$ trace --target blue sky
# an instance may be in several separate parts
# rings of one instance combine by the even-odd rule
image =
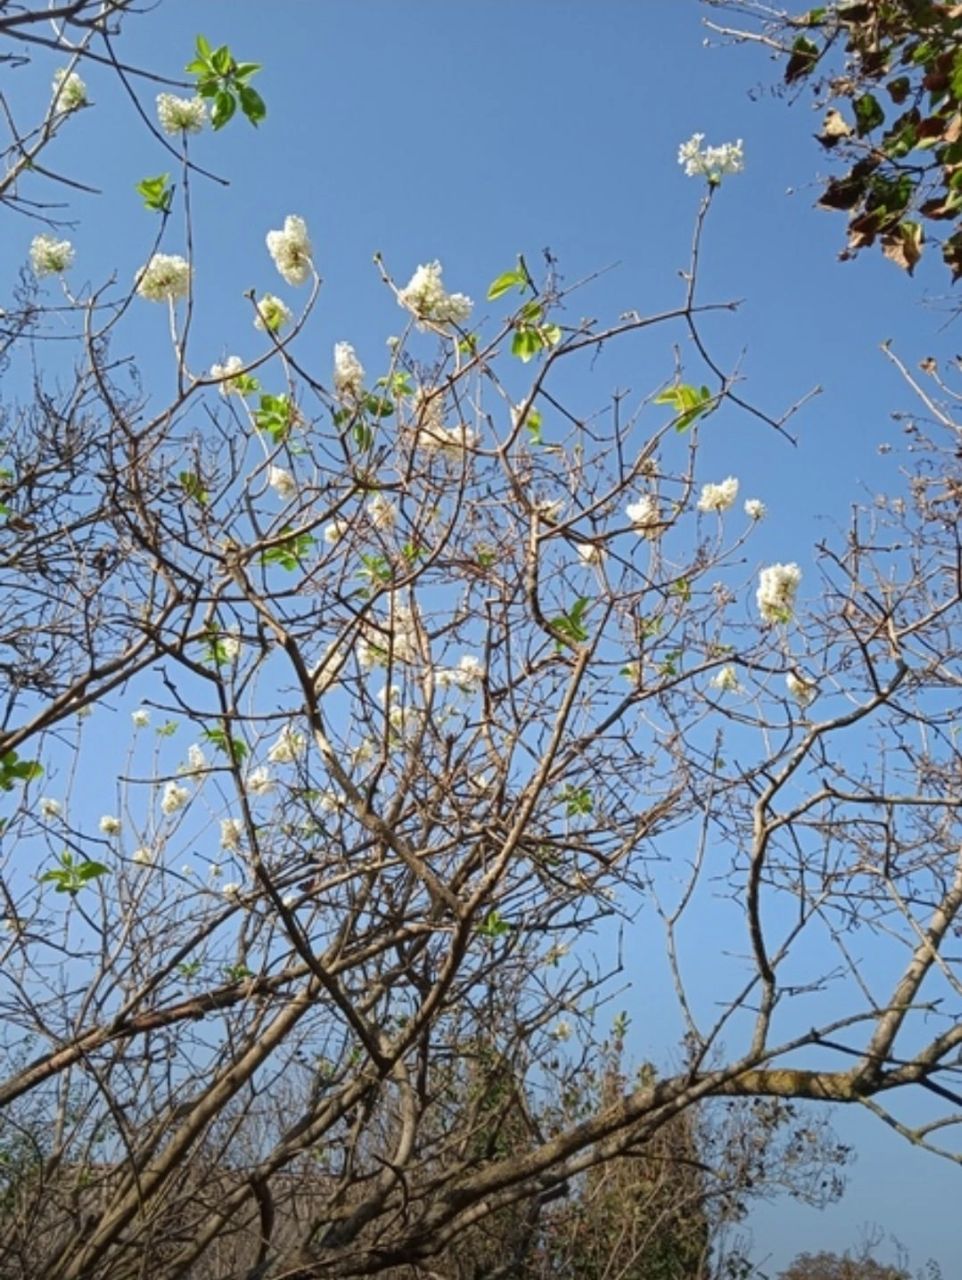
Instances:
[[[841,265],[842,218],[813,209],[822,159],[812,137],[819,118],[804,98],[791,107],[767,91],[777,72],[757,49],[705,47],[704,8],[695,0],[274,0],[268,5],[248,0],[168,0],[131,24],[121,47],[126,61],[175,75],[189,58],[197,30],[265,67],[257,82],[270,114],[257,132],[242,122],[196,141],[195,159],[231,180],[229,189],[196,178],[198,312],[193,336],[195,366],[255,350],[244,290],[277,287],[262,238],[293,211],[308,219],[325,291],[310,333],[316,362],[326,370],[334,340],[351,339],[367,368],[376,369],[400,317],[371,263],[376,250],[402,282],[420,262],[441,258],[447,285],[482,300],[488,283],[524,252],[532,263],[549,246],[569,281],[611,266],[582,296],[586,314],[614,317],[629,308],[647,312],[678,305],[700,187],[675,163],[678,144],[698,129],[712,142],[744,138],[747,171],[722,186],[707,228],[699,296],[705,301],[745,300],[739,312],[708,325],[717,359],[741,363],[748,398],[776,413],[819,384],[825,389],[796,419],[797,449],[745,415],[720,414],[704,437],[703,474],[736,474],[778,514],[765,533],[768,558],[805,561],[812,541],[846,519],[852,501],[889,478],[896,463],[878,455],[878,445],[897,438],[890,414],[911,400],[878,345],[889,338],[911,365],[924,355],[950,353],[958,335],[939,331],[945,315],[921,306],[924,294],[944,289],[943,276],[924,263],[914,282],[874,255]],[[757,1258],[771,1257],[773,1273],[799,1250],[854,1246],[861,1222],[878,1221],[902,1240],[916,1263],[954,1257],[960,1171],[915,1152],[872,1119],[837,1116],[838,1133],[860,1149],[842,1206],[818,1215],[785,1202],[758,1210],[752,1218]],[[108,73],[84,72],[96,107],[73,121],[55,153],[63,173],[100,186],[104,195],[74,200],[79,274],[129,280],[150,252],[156,225],[132,193],[136,180],[176,166],[139,123]],[[594,379],[647,392],[671,375],[671,344],[663,340],[631,356],[599,362]],[[126,336],[161,389],[169,364],[150,355],[164,344],[159,313],[132,312]],[[47,77],[7,73],[13,99],[26,116],[40,111],[48,98]],[[9,222],[0,255],[11,280],[34,228]],[[636,1031],[638,1055],[658,1055],[658,1033]],[[175,226],[164,248],[181,251]],[[155,87],[145,85],[142,98],[150,111]]]

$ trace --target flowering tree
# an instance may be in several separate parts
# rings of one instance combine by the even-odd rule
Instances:
[[[952,406],[917,388],[949,445],[915,425],[908,491],[855,514],[848,537],[822,548],[817,573],[765,557],[765,495],[741,495],[737,478],[701,474],[698,440],[727,413],[749,413],[760,431],[787,426],[746,401],[705,343],[702,304],[695,293],[702,225],[719,187],[744,164],[740,143],[705,148],[696,136],[678,158],[704,188],[683,295],[669,312],[576,323],[551,259],[538,277],[523,259],[490,283],[488,319],[429,262],[402,284],[377,260],[392,314],[402,323],[379,368],[366,370],[347,340],[318,368],[303,343],[321,287],[307,220],[294,214],[265,236],[281,290],[246,296],[247,356],[196,350],[190,204],[180,239],[168,217],[177,196],[166,175],[141,182],[143,202],[160,216],[157,248],[131,281],[73,285],[83,250],[53,224],[23,243],[30,270],[2,319],[9,405],[3,424],[3,836],[1,990],[7,1068],[0,1084],[4,1268],[21,1277],[353,1277],[405,1267],[418,1276],[495,1214],[530,1214],[718,1099],[857,1103],[922,1144],[956,1158],[946,1117],[910,1128],[896,1104],[913,1087],[950,1104],[962,1030],[952,938],[962,901],[957,822],[958,492]],[[570,1097],[596,1053],[598,1014],[621,968],[656,950],[685,1035],[673,1059],[580,1111],[530,1101]],[[180,146],[179,196],[191,190],[190,134],[267,110],[250,83],[258,68],[201,39],[188,69],[197,93],[160,93],[155,128]],[[122,5],[69,5],[55,46],[72,51],[36,137],[50,143],[89,102],[79,58],[106,55]],[[571,381],[605,347],[651,338],[665,336],[665,376],[635,401],[584,406]],[[162,402],[114,348],[135,307],[167,320],[173,395]],[[708,998],[690,966],[692,936],[720,951]],[[859,967],[849,940],[862,927],[889,948],[877,971]],[[670,364],[675,336],[690,338],[692,370]]]

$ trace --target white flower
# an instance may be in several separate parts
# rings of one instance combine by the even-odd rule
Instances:
[[[754,521],[760,521],[767,515],[767,509],[765,503],[758,499],[747,499],[744,504],[744,511],[747,516]]]
[[[569,1040],[572,1034],[572,1028],[569,1022],[565,1020],[560,1020],[550,1032],[551,1037],[560,1043]]]
[[[273,333],[277,333],[292,320],[292,313],[283,301],[274,295],[265,293],[256,303],[257,311],[257,316],[254,323],[256,329]]]
[[[44,234],[39,234],[32,239],[29,252],[31,268],[38,277],[60,274],[68,270],[73,263],[75,254],[72,244],[67,240],[60,240]]]
[[[221,888],[223,896],[229,898],[238,898],[242,890],[242,884],[235,882],[225,882]]]
[[[38,803],[38,806],[41,814],[44,818],[51,819],[62,817],[62,804],[58,800],[48,797],[41,797]]]
[[[164,814],[172,815],[185,806],[190,797],[190,790],[171,780],[165,786],[161,802],[161,808]]]
[[[367,512],[375,528],[381,531],[389,531],[393,529],[398,519],[398,511],[396,505],[381,493],[376,493],[367,505]]]
[[[549,499],[545,498],[534,501],[533,506],[536,513],[542,518],[552,522],[558,521],[564,513],[565,503],[563,499]]]
[[[56,110],[67,112],[74,111],[88,104],[86,85],[79,75],[75,72],[61,68],[55,72],[52,85]]]
[[[346,660],[336,641],[332,641],[326,648],[324,655],[315,669],[313,677],[313,683],[315,692],[320,695],[337,687],[341,670]]]
[[[191,99],[181,98],[169,93],[160,93],[156,98],[158,119],[162,130],[169,135],[181,133],[197,133],[201,131],[207,119],[207,106],[199,96]]]
[[[238,657],[241,647],[240,637],[232,633],[221,633],[216,639],[224,658],[228,661],[233,661]]]
[[[352,763],[356,766],[362,765],[374,758],[375,752],[375,744],[371,739],[365,738],[355,747],[349,753]]]
[[[241,819],[227,818],[220,821],[220,847],[225,850],[234,850],[238,848],[244,832],[244,825]]]
[[[155,301],[175,300],[188,294],[191,280],[191,266],[182,256],[156,253],[136,277],[135,282],[137,294],[146,300]]]
[[[698,510],[702,512],[716,512],[721,513],[731,508],[736,500],[740,482],[734,477],[729,476],[720,483],[707,483],[703,486],[697,505]]]
[[[722,693],[739,691],[739,683],[737,673],[734,667],[730,665],[725,665],[712,678],[710,682],[713,687]]]
[[[303,753],[306,747],[306,736],[289,725],[283,728],[268,752],[268,759],[271,764],[292,764]]]
[[[108,836],[113,836],[119,834],[121,827],[121,822],[119,818],[109,815],[103,815],[99,821],[99,828],[102,833]]]
[[[298,491],[297,483],[291,472],[281,467],[273,466],[269,467],[268,479],[269,485],[282,500],[286,501],[293,497]]]
[[[398,303],[412,312],[419,321],[441,325],[451,323],[460,324],[467,321],[473,308],[472,300],[461,293],[449,294],[444,290],[442,282],[442,268],[439,260],[428,264],[420,265],[407,285],[398,293]],[[426,323],[419,323],[419,327],[426,328]]]
[[[310,276],[311,270],[312,248],[305,221],[300,216],[290,215],[285,218],[283,229],[268,231],[266,238],[267,247],[280,274],[289,285],[298,286],[306,283]]]
[[[338,342],[334,348],[334,364],[333,383],[336,394],[343,399],[359,399],[363,391],[365,372],[352,345],[346,342]]]
[[[214,863],[209,866],[208,873],[210,879],[217,879],[221,877],[223,873],[221,866],[216,863]]]
[[[436,673],[435,678],[438,685],[443,688],[455,687],[462,692],[469,693],[475,690],[482,682],[484,675],[484,668],[480,659],[473,655],[463,655],[455,668],[439,669]]]
[[[601,564],[604,558],[604,549],[599,545],[592,543],[579,543],[576,548],[577,554],[585,565],[596,565]]]
[[[789,671],[786,675],[785,679],[787,690],[790,696],[803,708],[809,705],[817,695],[818,690],[815,683],[807,680],[793,671]]]
[[[269,770],[262,766],[251,771],[247,778],[247,789],[252,795],[259,796],[271,794],[276,789],[276,782],[271,778]]]
[[[235,376],[243,369],[244,363],[242,359],[235,355],[228,356],[223,365],[219,364],[212,365],[210,371],[211,378],[220,380],[219,393],[226,398],[232,393],[238,391],[238,382]]]
[[[344,800],[342,796],[335,792],[330,790],[325,790],[320,792],[317,798],[318,809],[323,813],[332,814],[339,812],[344,806]]]
[[[349,528],[349,522],[343,519],[336,519],[327,525],[323,532],[323,541],[329,545],[335,545]]]
[[[636,502],[629,504],[626,508],[626,514],[636,533],[645,536],[649,536],[658,529],[661,519],[658,504],[653,495],[644,494]]]
[[[139,708],[131,713],[131,719],[135,729],[146,728],[150,722],[150,714],[148,709],[144,708]]]
[[[187,765],[180,771],[188,776],[204,771],[208,768],[208,764],[205,754],[198,744],[191,744],[188,748],[187,756],[188,758]]]
[[[282,905],[288,909],[292,908],[297,904],[297,896],[292,894],[286,894],[282,899]]]
[[[678,162],[683,166],[688,177],[705,176],[712,185],[719,184],[723,176],[741,172],[744,167],[744,157],[742,140],[732,143],[726,143],[716,147],[702,147],[704,133],[695,133],[690,140],[679,147]]]
[[[789,622],[792,618],[796,593],[802,576],[800,568],[794,563],[787,564],[775,564],[762,569],[756,596],[757,604],[763,620],[767,623]]]
[[[152,850],[148,847],[140,847],[133,852],[131,859],[135,864],[143,866],[150,866],[153,862],[153,855]]]

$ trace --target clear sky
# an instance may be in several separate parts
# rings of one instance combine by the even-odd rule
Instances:
[[[677,145],[698,129],[712,142],[744,138],[747,171],[723,186],[708,225],[700,290],[703,301],[745,300],[742,309],[709,327],[720,359],[742,362],[747,395],[776,413],[819,384],[825,389],[796,419],[797,449],[746,416],[718,415],[704,439],[703,471],[741,476],[744,494],[759,494],[779,517],[766,532],[766,556],[805,562],[812,544],[895,466],[877,448],[896,436],[890,415],[910,399],[878,345],[889,338],[910,363],[958,346],[958,331],[939,332],[945,316],[921,305],[926,289],[943,290],[943,277],[924,265],[914,282],[874,255],[842,265],[843,218],[814,210],[821,157],[812,137],[819,120],[805,98],[790,107],[767,90],[778,71],[758,49],[706,47],[699,0],[167,0],[131,23],[120,49],[126,61],[176,75],[190,56],[197,31],[265,67],[257,82],[270,114],[256,133],[242,121],[196,142],[196,160],[230,179],[230,188],[195,180],[197,315],[193,340],[197,364],[254,351],[245,289],[277,287],[263,235],[293,211],[308,219],[325,293],[311,332],[325,370],[334,340],[350,339],[367,367],[376,369],[398,314],[370,261],[377,250],[402,281],[422,262],[441,258],[447,286],[483,300],[486,285],[523,251],[533,261],[549,246],[569,280],[612,266],[583,297],[592,315],[678,306],[700,185],[686,178],[676,162]],[[854,1246],[862,1222],[877,1221],[903,1241],[917,1266],[933,1255],[951,1276],[962,1171],[918,1154],[871,1119],[837,1116],[838,1134],[860,1148],[845,1201],[820,1215],[780,1201],[752,1217],[757,1259],[771,1258],[773,1274],[799,1250]],[[133,183],[174,165],[141,125],[109,75],[84,71],[96,107],[75,120],[55,155],[63,174],[100,186],[104,195],[75,201],[77,259],[91,279],[130,278],[150,253],[156,223],[138,205]],[[642,392],[671,375],[671,348],[665,342],[657,365],[604,365],[597,374]],[[22,112],[43,110],[50,81],[34,72],[4,72]],[[13,278],[34,228],[9,222],[0,251],[6,280]],[[145,352],[148,377],[159,318],[145,307],[126,330],[131,348]],[[637,1054],[659,1056],[659,1032],[636,1021]],[[170,377],[168,362],[158,360],[156,377]],[[141,93],[152,112],[153,85]]]

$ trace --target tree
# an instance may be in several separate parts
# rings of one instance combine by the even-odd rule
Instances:
[[[791,90],[810,84],[818,102],[829,107],[817,140],[843,171],[827,180],[818,206],[848,214],[848,237],[843,259],[877,243],[886,257],[911,274],[922,254],[926,240],[934,237],[954,283],[962,273],[962,61],[958,41],[959,5],[928,0],[848,0],[790,10],[756,0],[705,0],[710,4],[752,19],[749,28],[707,25],[731,37],[758,41],[784,63],[784,84]]]
[[[857,1258],[829,1252],[821,1252],[817,1254],[801,1254],[781,1275],[780,1280],[912,1280],[909,1274],[903,1267],[877,1263],[871,1256],[863,1255]]]
[[[690,1150],[700,1107],[857,1104],[950,1159],[960,992],[951,944],[962,904],[954,717],[960,652],[957,505],[962,486],[949,391],[915,387],[935,425],[910,423],[907,490],[858,509],[847,535],[819,548],[820,582],[802,598],[800,566],[765,558],[762,499],[735,511],[738,480],[701,474],[701,432],[736,413],[781,432],[789,419],[752,406],[711,353],[703,316],[735,308],[697,300],[700,235],[721,181],[740,167],[739,148],[686,149],[691,171],[708,178],[681,298],[669,312],[581,322],[550,254],[538,271],[522,257],[489,285],[489,322],[428,263],[399,278],[379,259],[391,329],[406,319],[382,366],[367,373],[346,342],[323,369],[305,342],[320,286],[307,220],[292,214],[266,240],[289,302],[268,291],[247,295],[235,324],[259,344],[247,359],[197,350],[192,243],[192,132],[267,110],[250,83],[258,68],[201,39],[188,69],[196,96],[161,95],[158,126],[180,146],[176,185],[163,174],[139,184],[158,244],[132,283],[71,284],[75,247],[48,223],[5,317],[2,523],[3,667],[0,1006],[9,1061],[0,1084],[0,1147],[6,1156],[0,1247],[10,1276],[81,1280],[206,1276],[301,1280],[383,1274],[401,1268],[421,1276],[497,1220],[520,1239],[566,1187],[604,1206],[637,1155],[646,1183],[665,1148]],[[547,1113],[530,1099],[580,1097],[586,1062],[604,1079],[597,1015],[626,961],[599,963],[589,942],[622,931],[635,955],[658,946],[685,1038],[657,1072],[608,1084],[585,1114]],[[27,208],[47,175],[47,151],[87,106],[83,59],[103,58],[137,88],[106,27],[128,6],[67,6],[61,17],[87,25],[42,38],[68,57],[37,135],[44,142],[6,192]],[[606,348],[665,333],[664,375],[653,393],[586,405],[569,380]],[[718,958],[709,1002],[688,975],[685,935],[730,937],[736,907],[742,955]],[[124,352],[130,317],[150,313],[170,338],[155,386]],[[889,946],[885,979],[857,964],[850,942],[860,928]],[[896,1105],[914,1087],[950,1111],[911,1127]],[[667,1232],[662,1259],[704,1250],[700,1206],[688,1241]],[[702,1203],[700,1177],[673,1169],[671,1185]],[[675,337],[690,339],[692,369],[669,353]],[[742,558],[759,541],[760,573]]]

